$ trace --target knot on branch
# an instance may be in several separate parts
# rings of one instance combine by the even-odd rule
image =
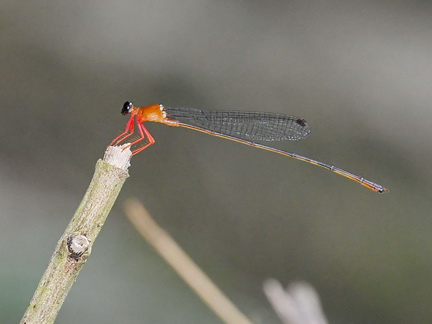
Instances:
[[[75,235],[68,237],[67,242],[67,244],[68,250],[70,254],[69,256],[77,261],[88,249],[90,244],[90,240],[84,235]]]

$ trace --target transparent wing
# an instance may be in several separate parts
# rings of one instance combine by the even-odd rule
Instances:
[[[303,119],[298,117],[280,114],[259,112],[231,111],[203,111],[198,109],[186,108],[177,108],[163,107],[169,119],[176,120],[184,124],[198,127],[212,132],[252,141],[273,141],[298,140],[306,138],[310,133],[310,128],[307,122]]]

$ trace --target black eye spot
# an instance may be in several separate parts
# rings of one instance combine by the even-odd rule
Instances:
[[[124,116],[130,113],[131,109],[133,106],[132,102],[128,101],[126,101],[123,106],[122,111],[121,109],[121,114]]]

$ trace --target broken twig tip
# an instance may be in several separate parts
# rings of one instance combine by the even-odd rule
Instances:
[[[108,163],[121,169],[125,169],[126,171],[130,165],[130,160],[132,156],[132,153],[130,149],[130,145],[129,143],[125,143],[125,144],[118,146],[108,146],[105,152],[103,160]]]

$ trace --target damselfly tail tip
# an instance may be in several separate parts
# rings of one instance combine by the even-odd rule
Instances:
[[[369,189],[375,192],[381,193],[385,193],[389,191],[390,190],[380,185],[370,181],[363,178],[360,179],[360,180],[353,178],[349,178],[359,183]],[[337,173],[340,174],[342,173]]]
[[[389,192],[389,189],[382,187],[380,188],[378,188],[377,191],[379,193],[384,193]]]

